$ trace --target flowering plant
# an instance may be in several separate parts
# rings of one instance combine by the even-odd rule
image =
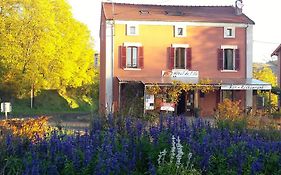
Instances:
[[[186,164],[183,164],[181,163],[182,157],[184,154],[183,150],[183,146],[180,142],[180,139],[178,135],[177,140],[173,134],[172,139],[172,145],[170,153],[170,161],[165,161],[167,152],[165,148],[158,156],[158,160],[157,158],[158,165],[157,174],[164,174],[184,175],[200,175],[201,173],[194,168],[193,169],[193,164],[191,163],[192,153],[189,153],[188,155]]]

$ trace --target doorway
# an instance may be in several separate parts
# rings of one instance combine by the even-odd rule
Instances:
[[[184,115],[191,116],[193,115],[194,103],[194,92],[192,91],[187,91],[189,92],[182,91],[178,98],[179,98],[177,105],[177,111],[177,115]]]
[[[195,115],[194,114],[194,91],[189,91],[187,92],[186,93],[186,115],[191,116]]]
[[[185,114],[186,110],[186,92],[184,91],[182,91],[178,98],[179,98],[177,105],[177,115],[181,115]]]

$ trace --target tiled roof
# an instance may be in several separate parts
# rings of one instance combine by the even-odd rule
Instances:
[[[235,7],[231,6],[182,6],[160,5],[134,4],[116,3],[104,3],[102,4],[106,20],[107,19],[112,19],[130,21],[130,20],[135,21],[135,20],[144,21],[166,21],[189,22],[200,22],[223,23],[233,23],[254,24],[254,22],[244,14],[238,15],[235,14]]]

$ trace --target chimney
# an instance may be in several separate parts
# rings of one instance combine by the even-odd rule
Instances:
[[[236,0],[235,5],[235,14],[237,15],[241,15],[242,13],[242,9],[244,5],[243,6],[243,1],[241,0]]]

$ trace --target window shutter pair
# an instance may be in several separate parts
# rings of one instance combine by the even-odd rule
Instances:
[[[217,52],[218,57],[217,68],[219,70],[223,70],[223,58],[224,56],[223,57],[224,52],[223,54],[223,49],[218,49]],[[240,53],[239,49],[234,49],[235,55],[235,70],[238,70],[239,72],[240,68]]]
[[[124,69],[125,67],[126,69],[126,47],[124,46],[119,46],[120,60],[120,67]],[[144,62],[143,47],[138,47],[138,58],[137,56],[138,64],[138,68],[141,68],[141,70],[144,66]]]
[[[186,48],[186,63],[185,68],[187,69],[191,69],[192,64],[191,63],[192,56],[192,52],[191,48]],[[175,48],[171,47],[170,47],[170,54],[169,67],[170,69],[174,69],[175,53]]]

